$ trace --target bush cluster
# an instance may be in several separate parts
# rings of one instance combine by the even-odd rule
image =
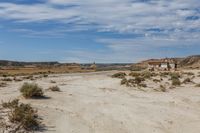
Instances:
[[[38,117],[37,110],[34,109],[28,104],[19,103],[19,100],[16,99],[10,102],[6,102],[2,103],[2,107],[8,110],[8,114],[7,115],[10,122],[17,125],[16,129],[12,129],[14,133],[22,129],[26,130],[27,131],[33,131],[39,129],[40,124],[41,124]]]
[[[121,78],[121,79],[125,78],[126,74],[127,73],[121,72],[117,73],[116,73],[112,75],[112,78]]]
[[[40,98],[44,96],[43,93],[43,92],[42,88],[37,85],[38,84],[30,83],[24,83],[22,87],[21,86],[20,91],[25,98]]]

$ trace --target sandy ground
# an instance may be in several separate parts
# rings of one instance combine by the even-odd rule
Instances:
[[[192,85],[181,87],[165,92],[156,92],[152,91],[146,92],[136,90],[120,85],[120,79],[114,79],[109,76],[116,72],[111,72],[103,72],[83,74],[74,74],[52,75],[47,78],[44,78],[34,81],[45,89],[56,84],[60,87],[62,92],[55,92],[45,91],[45,95],[50,98],[37,100],[28,100],[22,99],[18,90],[25,81],[21,82],[13,82],[4,88],[0,88],[0,101],[7,101],[19,97],[21,102],[29,103],[33,106],[38,109],[39,113],[43,120],[43,122],[46,126],[46,130],[41,131],[45,133],[200,133],[200,88],[197,88]],[[200,83],[200,79],[196,79],[195,81]],[[51,80],[56,81],[56,83],[50,83]]]

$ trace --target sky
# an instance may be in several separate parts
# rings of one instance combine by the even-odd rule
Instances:
[[[132,63],[147,59],[154,58],[177,57],[184,57],[190,55],[200,54],[200,0],[0,0],[0,60],[31,61],[53,61],[66,62],[89,63],[95,62],[100,63]]]

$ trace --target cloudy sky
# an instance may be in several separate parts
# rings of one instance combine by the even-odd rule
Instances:
[[[23,61],[49,61],[72,62],[82,62],[86,63],[95,61],[101,63],[107,63],[112,62],[121,63],[136,62],[141,60],[150,58],[173,57],[179,57],[196,54],[200,54],[200,0],[0,0],[0,59],[16,60]]]

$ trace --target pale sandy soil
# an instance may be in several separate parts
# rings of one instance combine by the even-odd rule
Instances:
[[[33,106],[38,109],[40,115],[43,119],[43,122],[46,126],[46,130],[42,131],[45,133],[200,133],[200,88],[197,88],[192,85],[186,85],[164,92],[147,91],[147,92],[140,91],[120,85],[120,79],[114,79],[109,76],[116,72],[98,72],[100,73],[80,74],[74,74],[52,75],[48,78],[44,78],[34,81],[45,89],[53,85],[58,85],[61,89],[62,92],[55,92],[45,91],[45,95],[50,99],[30,100],[26,100],[21,97],[18,89],[26,81],[20,82],[15,82],[9,83],[8,87],[0,88],[0,101],[7,101],[19,97],[21,102],[29,103]],[[195,82],[200,83],[200,77],[195,79]],[[55,83],[50,83],[51,79],[57,82]]]

